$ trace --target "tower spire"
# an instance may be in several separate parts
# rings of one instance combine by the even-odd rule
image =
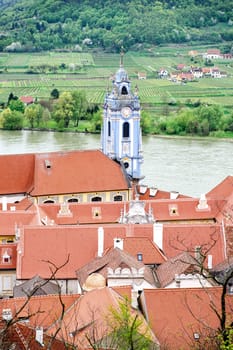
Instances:
[[[124,57],[123,47],[121,47],[120,58],[120,68],[124,67],[123,66],[123,55]]]

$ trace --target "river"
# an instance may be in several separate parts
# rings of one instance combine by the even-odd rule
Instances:
[[[228,140],[224,140],[180,138],[168,138],[153,136],[145,136],[143,139],[143,146],[144,162],[142,168],[142,172],[145,177],[141,182],[150,186],[154,186],[162,190],[172,191],[177,191],[183,194],[200,197],[201,194],[207,192],[215,186],[227,176],[233,174],[233,164],[232,160],[233,150],[233,142]],[[56,151],[61,150],[75,150],[96,149],[100,149],[100,135],[70,133],[27,131],[6,131],[0,130],[0,154],[7,154]]]

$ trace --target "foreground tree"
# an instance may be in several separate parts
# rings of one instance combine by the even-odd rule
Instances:
[[[155,350],[159,348],[152,338],[152,333],[149,328],[149,327],[145,325],[142,318],[140,318],[138,313],[132,313],[132,309],[129,300],[126,298],[119,304],[119,308],[111,308],[111,314],[108,320],[112,331],[111,335],[113,340],[114,348],[119,350],[123,349],[132,350]]]

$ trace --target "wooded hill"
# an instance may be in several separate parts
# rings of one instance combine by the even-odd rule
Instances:
[[[154,45],[173,43],[178,44],[182,43],[193,44],[210,44],[221,47],[222,51],[228,52],[232,49],[233,33],[233,9],[231,0],[220,1],[216,0],[164,0],[158,1],[150,0],[99,0],[0,0],[0,51],[35,51],[59,49],[70,49],[80,51],[85,47],[99,48],[112,52],[119,52],[122,46],[125,51],[148,48]]]

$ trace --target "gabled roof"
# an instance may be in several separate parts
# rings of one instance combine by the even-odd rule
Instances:
[[[163,253],[153,241],[147,237],[124,237],[123,242],[124,250],[136,258],[138,253],[142,254],[143,263],[147,265],[158,265],[163,263],[167,260],[165,255]]]
[[[206,339],[210,342],[210,334],[211,330],[216,330],[220,327],[218,317],[213,309],[213,305],[219,312],[221,298],[222,288],[218,287],[206,288],[189,288],[155,289],[153,290],[145,289],[141,295],[146,306],[145,312],[149,322],[161,345],[166,343],[166,349],[170,350],[177,349],[190,350],[195,344],[194,333],[200,336],[200,343]],[[232,321],[233,300],[232,295],[226,298],[227,305],[226,311],[230,322]]]
[[[123,268],[136,269],[138,270],[144,268],[144,277],[146,281],[152,285],[155,283],[153,275],[151,269],[146,266],[128,253],[118,248],[113,248],[104,255],[102,257],[96,258],[81,268],[76,271],[77,277],[82,287],[83,285],[89,275],[97,272],[103,276],[107,281],[108,268],[115,270],[120,267]]]
[[[227,201],[228,198],[232,196],[233,196],[233,176],[227,176],[227,177],[223,179],[223,180],[207,193],[206,194],[206,198],[221,200],[223,200]]]
[[[86,150],[84,151],[74,151],[45,153],[6,155],[0,155],[0,166],[1,170],[0,189],[0,195],[5,195],[23,193],[29,193],[34,196],[58,194],[92,192],[118,190],[128,190],[130,186],[126,175],[120,165],[114,161],[110,159],[99,150]]]
[[[30,193],[34,196],[39,195],[71,193],[96,192],[100,191],[121,190],[125,190],[129,188],[129,183],[120,165],[114,161],[110,159],[99,150],[87,150],[83,151],[56,152],[35,154],[34,187]]]
[[[119,302],[123,302],[123,298],[115,291],[110,288],[106,287],[99,289],[95,289],[82,295],[65,313],[61,326],[61,330],[57,333],[57,339],[65,340],[67,343],[71,342],[78,347],[87,349],[90,345],[88,341],[88,336],[93,342],[93,330],[95,330],[95,341],[97,342],[108,336],[112,331],[109,322],[109,317],[111,317],[111,309],[119,309]],[[146,331],[148,336],[154,343],[159,344],[153,332],[149,328],[147,323],[141,314],[142,313],[130,308],[130,312],[134,318],[137,314],[139,319],[142,323],[139,330],[144,335]],[[48,329],[47,334],[50,335],[54,334],[56,330],[60,325],[59,323]]]
[[[197,272],[197,263],[195,259],[187,252],[182,252],[182,253],[173,258],[170,259],[165,262],[158,267],[156,271],[157,276],[160,283],[160,285],[163,289],[165,287],[175,279],[175,275],[178,274],[178,275],[183,273],[190,272]]]
[[[47,280],[42,279],[39,275],[35,275],[33,278],[28,281],[26,281],[23,283],[14,287],[14,297],[22,297],[34,295],[34,296],[39,295],[58,294],[60,290],[59,286],[54,282]]]

